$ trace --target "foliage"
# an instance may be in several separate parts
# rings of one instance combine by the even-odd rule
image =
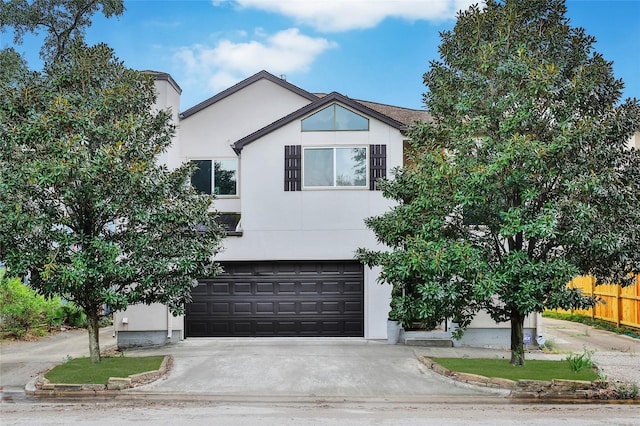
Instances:
[[[60,296],[82,308],[87,317],[92,359],[99,363],[98,314],[103,305],[112,310],[121,310],[132,304],[161,302],[177,314],[182,312],[198,276],[214,276],[218,268],[211,259],[218,249],[222,232],[207,211],[213,198],[196,194],[189,182],[192,169],[188,164],[172,171],[156,162],[157,157],[169,147],[174,132],[170,112],[154,110],[156,94],[152,77],[125,67],[105,44],[89,47],[77,42],[69,51],[64,62],[56,62],[46,67],[44,74],[30,74],[17,84],[0,83],[0,161],[3,173],[0,177],[0,257],[14,274],[29,273],[31,285],[44,296]]]
[[[31,335],[42,335],[48,332],[50,327],[58,323],[58,311],[62,305],[59,298],[47,299],[36,292],[18,278],[6,278],[6,269],[0,269],[0,330],[4,336],[10,336],[21,338]]]
[[[640,390],[637,384],[633,383],[615,383],[613,387],[617,395],[617,399],[636,399],[640,394]]]
[[[124,12],[123,0],[13,0],[0,2],[0,32],[6,32],[10,27],[13,31],[15,44],[21,44],[23,38],[26,33],[38,34],[38,31],[43,30],[47,33],[40,53],[42,58],[49,62],[63,60],[73,42],[84,39],[85,29],[91,25],[91,19],[94,14],[101,10],[105,17],[118,16]]]
[[[595,351],[589,351],[584,347],[583,353],[579,354],[575,353],[567,356],[566,360],[569,364],[571,370],[577,373],[585,369],[592,369],[593,367],[592,357]]]
[[[129,375],[158,370],[165,356],[149,356],[147,357],[104,357],[101,363],[98,365],[93,364],[89,358],[80,358],[70,359],[66,362],[50,370],[45,374],[45,378],[53,383],[94,384],[107,384],[110,377],[128,377]]]
[[[617,327],[615,323],[593,318],[584,315],[576,314],[561,313],[556,311],[543,311],[543,317],[547,317],[580,323],[594,327],[599,329],[629,336],[635,338],[640,339],[640,330],[622,326],[623,327]]]
[[[79,307],[71,302],[67,302],[59,307],[56,312],[56,322],[59,324],[65,324],[70,327],[79,328],[83,328],[87,326],[86,313]]]
[[[410,166],[395,170],[393,178],[380,183],[385,197],[398,201],[389,212],[365,221],[389,251],[357,250],[358,259],[370,266],[381,265],[380,281],[389,283],[409,300],[420,299],[419,320],[437,322],[450,318],[464,329],[482,308],[497,322],[511,322],[512,364],[524,363],[523,324],[526,315],[552,308],[587,308],[597,302],[565,284],[577,274],[594,275],[602,282],[630,283],[629,272],[640,270],[640,151],[625,148],[627,140],[640,126],[640,105],[636,99],[619,103],[623,82],[614,78],[611,64],[593,50],[594,38],[569,25],[563,0],[508,0],[500,2],[488,1],[484,9],[474,6],[459,14],[454,30],[441,33],[440,61],[434,61],[423,79],[429,91],[423,97],[433,120],[414,126],[410,131],[412,150]]]
[[[555,379],[595,381],[599,377],[593,369],[587,369],[576,373],[570,369],[568,364],[564,361],[544,360],[530,360],[524,365],[516,368],[504,359],[481,359],[459,358],[433,358],[433,360],[442,366],[452,371],[474,374],[494,378],[502,378],[516,381],[519,380],[551,380]]]
[[[26,61],[12,48],[8,48],[0,50],[0,80],[8,83],[16,81],[20,78],[20,76],[28,71]]]

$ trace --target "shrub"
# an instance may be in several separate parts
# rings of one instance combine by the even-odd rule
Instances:
[[[569,355],[566,359],[570,366],[573,372],[577,373],[584,369],[589,369],[593,368],[593,363],[591,358],[594,352],[595,351],[587,351],[585,348],[582,354],[575,354]]]
[[[30,334],[41,335],[45,334],[51,326],[56,324],[57,313],[61,305],[60,298],[47,299],[37,293],[27,285],[23,284],[19,278],[5,278],[5,269],[0,269],[0,332],[6,335],[22,338]]]

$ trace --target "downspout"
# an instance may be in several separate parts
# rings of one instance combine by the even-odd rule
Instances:
[[[538,312],[540,313],[536,313],[536,338],[538,337],[542,337],[543,335],[543,330],[542,321],[543,321],[542,317],[542,313]]]
[[[169,308],[167,306],[167,338],[170,339],[172,338],[172,315]]]

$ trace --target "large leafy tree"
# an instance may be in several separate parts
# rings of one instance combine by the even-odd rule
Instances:
[[[29,272],[30,284],[45,296],[58,295],[81,306],[87,315],[91,359],[99,363],[98,316],[103,305],[117,311],[131,304],[159,302],[168,305],[174,313],[182,313],[197,277],[215,274],[217,268],[211,259],[218,249],[221,232],[211,221],[208,211],[211,199],[196,193],[189,183],[192,168],[185,166],[171,171],[156,162],[157,158],[171,143],[174,130],[169,111],[154,111],[156,95],[153,78],[125,67],[105,44],[89,47],[77,43],[68,53],[64,62],[54,62],[43,74],[35,73],[15,84],[0,83],[0,234],[0,257],[13,273]]]
[[[30,33],[38,34],[39,30],[46,33],[40,55],[47,62],[53,62],[63,60],[74,40],[83,40],[86,28],[91,25],[93,15],[100,10],[105,17],[118,16],[124,12],[123,0],[13,0],[0,2],[0,31],[5,31],[9,28],[13,29],[14,42],[20,45],[25,34]]]
[[[523,321],[527,315],[549,308],[579,308],[593,305],[596,301],[566,287],[569,280],[579,274],[593,274],[599,282],[631,283],[640,267],[640,152],[624,148],[629,137],[640,128],[640,106],[635,99],[620,103],[623,82],[614,78],[612,64],[592,49],[595,39],[568,22],[564,0],[489,0],[484,8],[474,7],[460,13],[454,29],[441,34],[440,58],[423,77],[428,90],[423,99],[434,120],[414,127],[411,132],[412,165],[396,170],[394,178],[383,183],[384,195],[398,202],[387,214],[367,219],[367,224],[389,249],[381,251],[358,250],[362,262],[383,267],[380,280],[394,285],[394,312],[407,312],[433,324],[450,317],[464,328],[482,308],[497,322],[511,322],[511,364],[523,365]],[[406,309],[405,303],[412,303],[415,309]]]

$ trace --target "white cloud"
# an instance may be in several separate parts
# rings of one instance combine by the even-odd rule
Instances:
[[[336,44],[323,38],[314,38],[301,34],[297,28],[290,28],[265,37],[263,39],[244,42],[236,42],[229,40],[221,40],[213,47],[200,44],[178,49],[173,56],[180,69],[182,85],[186,87],[199,87],[201,93],[204,86],[213,93],[231,86],[242,79],[263,69],[275,74],[285,74],[303,71],[307,71],[316,58],[328,49],[335,48]],[[261,29],[256,34],[263,34]]]
[[[459,10],[465,9],[473,4],[483,2],[479,0],[312,0],[228,0],[227,3],[231,3],[240,8],[255,9],[281,14],[295,19],[298,23],[310,26],[319,31],[335,32],[376,27],[385,18],[398,18],[410,21],[425,20],[441,20],[454,18]],[[217,0],[212,5],[219,6],[226,2]]]

